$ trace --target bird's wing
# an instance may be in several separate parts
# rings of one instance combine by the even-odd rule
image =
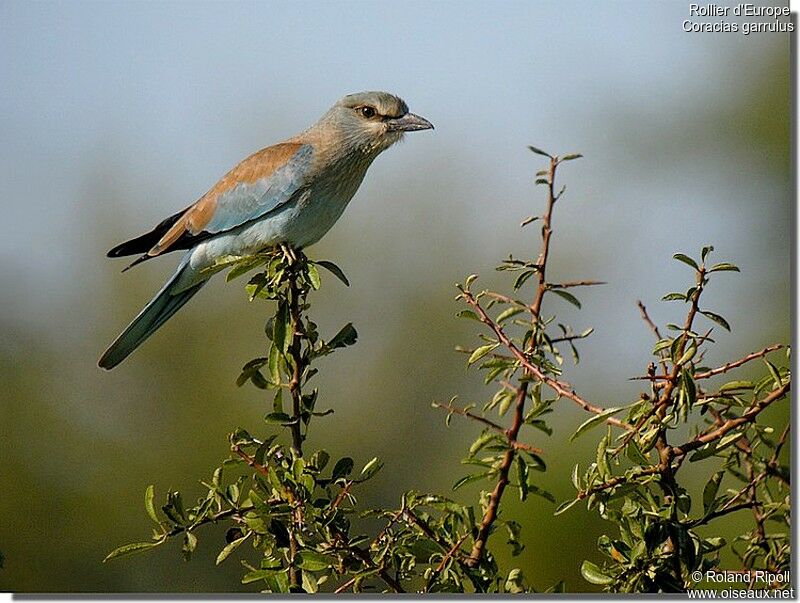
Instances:
[[[147,253],[147,257],[155,256],[167,251],[183,238],[193,238],[203,233],[218,234],[235,228],[265,215],[291,200],[308,183],[313,151],[312,145],[299,143],[280,143],[257,152],[243,161],[222,178],[214,187],[180,216]]]

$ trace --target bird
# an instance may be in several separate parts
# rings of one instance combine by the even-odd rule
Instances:
[[[166,218],[148,232],[118,245],[106,253],[109,258],[139,255],[125,270],[166,253],[181,250],[185,251],[173,275],[100,357],[98,365],[107,370],[116,367],[193,297],[212,278],[208,269],[225,256],[246,256],[281,244],[301,250],[319,241],[337,221],[360,186],[368,169],[377,156],[402,139],[406,132],[434,129],[433,123],[409,111],[407,104],[396,95],[379,91],[366,91],[345,96],[337,102],[314,124],[300,134],[258,151],[241,161],[192,205]]]

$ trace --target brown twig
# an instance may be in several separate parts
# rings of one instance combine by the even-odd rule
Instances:
[[[627,476],[625,475],[617,476],[602,483],[585,490],[579,491],[576,497],[579,500],[584,499],[592,494],[612,488],[643,476],[654,475],[662,471],[661,465],[654,465],[635,472]]]
[[[538,331],[541,305],[547,289],[546,272],[552,233],[552,213],[557,197],[554,190],[555,175],[558,162],[557,158],[551,157],[547,179],[548,189],[546,210],[543,216],[541,251],[536,262],[538,282],[536,293],[529,309],[531,315],[534,332]],[[503,493],[509,482],[509,471],[515,457],[515,450],[512,445],[504,454],[498,472],[498,480],[491,494],[467,562],[470,567],[475,567],[481,561],[487,540],[497,515]],[[510,442],[516,441],[524,419],[524,410],[528,392],[528,381],[524,381],[518,387],[512,423],[506,435]],[[470,293],[465,292],[465,296],[480,313],[482,321],[496,332],[503,331],[487,314]],[[532,374],[530,370],[526,368],[525,373]],[[532,345],[535,345],[535,336],[532,340]]]
[[[347,480],[345,485],[331,504],[329,510],[333,511],[338,508],[348,494],[349,494],[350,490],[355,482],[354,480]]]
[[[578,334],[572,335],[553,338],[550,339],[550,342],[554,344],[556,343],[573,341],[583,339],[589,337],[591,334],[591,332],[588,332],[584,334]]]
[[[213,523],[225,518],[232,517],[239,519],[241,514],[253,509],[250,505],[246,507],[236,508],[234,507],[221,511],[209,517],[207,517],[188,526],[176,526],[171,530],[163,535],[166,537],[172,537],[184,532],[189,532],[202,525]]]
[[[754,403],[740,416],[726,420],[724,424],[712,431],[699,435],[694,439],[680,446],[671,448],[673,458],[684,455],[705,445],[720,439],[732,430],[746,423],[751,423],[755,421],[756,417],[774,402],[784,397],[790,390],[790,383],[788,382],[774,390],[764,398]]]
[[[415,526],[429,539],[433,541],[445,552],[449,551],[452,547],[449,543],[439,537],[425,521],[418,516],[410,509],[404,508],[400,512],[407,522]],[[456,559],[459,563],[469,567],[469,559],[463,560],[460,556],[456,556]]]
[[[377,575],[387,584],[394,593],[404,593],[405,591],[397,580],[396,581],[385,568],[383,564],[377,564],[373,561],[371,556],[368,552],[361,548],[356,546],[348,546],[347,550],[355,554],[369,569],[376,570]],[[357,576],[350,579],[337,588],[334,592],[338,594],[345,592],[357,582],[358,578]]]
[[[366,566],[372,569],[377,569],[377,575],[396,593],[405,592],[401,585],[388,573],[383,565],[376,564],[367,550],[351,545],[348,542],[344,548],[348,551],[353,553],[362,560]],[[381,540],[388,531],[402,515],[404,510],[396,512],[374,539],[369,546],[370,549]],[[343,593],[353,586],[359,580],[357,575],[336,588],[335,593]],[[340,541],[346,541],[343,534],[332,528],[336,537]]]
[[[293,362],[292,378],[289,384],[289,391],[292,397],[293,421],[291,425],[292,441],[292,447],[298,456],[302,456],[302,445],[303,441],[301,415],[302,399],[301,382],[305,360],[302,354],[302,330],[301,301],[302,293],[297,284],[296,274],[291,266],[289,278],[289,310],[292,328],[292,341],[289,347],[288,352]]]
[[[297,456],[302,457],[302,446],[303,440],[301,415],[302,401],[302,376],[304,372],[306,360],[302,353],[303,325],[302,321],[301,306],[304,293],[297,283],[297,259],[290,249],[289,282],[289,313],[291,318],[292,332],[292,340],[287,351],[293,363],[291,380],[288,387],[292,398],[292,422],[290,426],[292,437],[292,447]],[[301,528],[301,518],[299,510],[296,506],[293,513],[293,520],[289,526],[290,547],[289,554],[289,582],[294,586],[300,586],[301,574],[296,565],[296,558],[299,551],[299,544],[297,538],[297,533]]]
[[[497,292],[491,291],[486,290],[481,292],[481,294],[494,299],[503,303],[510,304],[527,310],[528,306],[520,301],[503,294]]]
[[[783,344],[774,344],[763,349],[757,352],[754,352],[736,361],[730,362],[722,366],[700,373],[694,375],[694,380],[705,379],[720,374],[724,373],[734,368],[741,366],[746,363],[764,356],[772,352],[783,348]]]
[[[642,301],[637,300],[637,305],[640,311],[642,318],[649,327],[654,333],[658,340],[662,339],[658,326],[653,322],[648,313]]]
[[[451,559],[460,548],[469,536],[469,532],[466,532],[453,546],[444,556],[441,561],[430,575],[424,592],[429,592],[431,588],[443,570],[448,560]]]
[[[572,389],[571,385],[566,382],[555,379],[544,373],[528,359],[526,355],[513,343],[500,326],[493,322],[486,312],[470,291],[462,289],[465,301],[474,308],[481,321],[489,327],[495,334],[500,342],[510,351],[523,367],[529,370],[532,375],[552,389],[561,396],[573,401],[586,411],[596,414],[601,414],[607,410],[587,401]],[[632,430],[631,426],[616,418],[610,417],[605,422],[628,431]]]
[[[655,441],[655,448],[659,457],[659,485],[664,495],[665,503],[670,504],[678,492],[672,461],[675,456],[673,448],[669,445],[667,437],[667,429],[662,423],[668,408],[672,401],[672,394],[677,384],[683,367],[680,361],[674,363],[673,368],[661,391],[661,395],[654,407],[656,420],[661,424],[658,430]],[[675,353],[679,359],[683,357],[696,314],[699,310],[699,300],[705,284],[705,268],[703,264],[696,270],[696,281],[697,285],[691,297],[691,303],[686,319],[681,339],[678,343]],[[672,569],[676,580],[681,581],[682,573],[680,551],[677,545],[678,535],[674,527],[677,523],[677,505],[670,505],[672,510],[670,520],[669,536],[666,547],[667,552],[671,553]]]
[[[290,537],[289,568],[289,573],[290,583],[296,586],[300,586],[300,572],[297,571],[296,562],[296,557],[299,547],[294,530],[299,529],[302,522],[302,516],[299,508],[295,502],[291,491],[287,489],[287,492],[291,498],[290,504],[293,506],[292,519],[292,524],[289,531]],[[241,458],[252,468],[258,472],[263,476],[269,479],[269,471],[265,466],[255,461],[255,458],[243,451],[238,444],[232,444],[231,450]]]
[[[592,286],[603,285],[608,284],[604,281],[590,280],[581,280],[579,281],[570,281],[558,283],[548,283],[547,286],[548,289],[563,289],[584,286]]]
[[[475,567],[481,560],[488,537],[497,515],[501,498],[509,482],[509,471],[515,457],[515,452],[513,446],[506,451],[501,462],[498,473],[498,480],[490,496],[489,502],[485,511],[471,552],[467,562],[468,566]],[[515,406],[514,419],[509,434],[509,440],[515,440],[521,426],[525,401],[527,397],[527,381],[520,386]]]
[[[431,406],[448,411],[450,413],[457,414],[486,425],[490,428],[509,438],[510,434],[510,430],[505,428],[498,424],[480,415],[475,414],[464,408],[458,407],[451,404],[445,405],[434,402]],[[510,446],[516,449],[522,450],[536,454],[542,454],[543,450],[513,439],[509,439]]]
[[[500,433],[504,434],[508,433],[506,429],[500,425],[480,415],[475,414],[464,408],[455,406],[450,403],[446,405],[436,402],[432,403],[433,407],[445,410],[449,413],[457,414],[481,423]]]
[[[752,509],[757,503],[752,501],[749,501],[725,508],[724,507],[701,518],[687,523],[687,527],[697,527],[701,525],[704,525],[715,519],[743,509]]]
[[[268,479],[270,478],[268,469],[263,465],[256,462],[254,457],[251,456],[242,450],[238,444],[232,444],[231,450],[241,458],[252,468]]]

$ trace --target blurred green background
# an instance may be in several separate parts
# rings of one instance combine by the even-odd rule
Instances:
[[[580,330],[592,324],[597,332],[582,347],[582,363],[564,375],[586,396],[607,407],[633,399],[640,389],[626,378],[643,372],[652,343],[634,305],[640,297],[660,323],[678,320],[680,306],[656,303],[663,293],[684,287],[691,274],[669,256],[714,243],[718,259],[736,262],[743,273],[716,278],[705,301],[734,325],[709,361],[725,361],[775,341],[789,342],[791,191],[789,144],[789,37],[785,34],[690,34],[680,28],[689,11],[685,2],[412,2],[64,3],[0,2],[0,174],[4,183],[0,245],[0,549],[6,558],[0,589],[21,591],[245,591],[235,559],[213,568],[222,535],[212,529],[202,536],[196,560],[182,562],[178,544],[101,566],[103,555],[119,544],[146,538],[150,528],[142,503],[146,484],[194,495],[227,451],[226,434],[238,425],[259,433],[268,400],[258,391],[233,385],[241,364],[261,351],[266,306],[248,304],[239,285],[212,284],[119,369],[107,374],[96,367],[97,356],[174,269],[175,256],[120,275],[123,264],[105,259],[105,250],[194,201],[239,159],[310,124],[341,95],[364,89],[390,89],[436,125],[435,132],[417,134],[379,158],[342,220],[309,255],[336,261],[352,280],[350,289],[326,275],[312,312],[328,335],[350,320],[360,332],[358,345],[321,362],[321,404],[337,410],[314,429],[310,445],[364,461],[379,454],[387,464],[361,499],[366,505],[394,505],[405,488],[447,492],[463,469],[458,463],[477,427],[455,419],[449,430],[429,402],[458,394],[465,404],[488,394],[452,348],[473,342],[474,323],[455,320],[454,282],[475,271],[486,285],[506,286],[492,266],[510,252],[524,257],[539,248],[535,230],[517,226],[543,202],[531,182],[541,163],[525,145],[587,156],[560,171],[569,191],[557,210],[551,275],[556,279],[599,278],[610,283],[582,294],[582,313],[552,301],[549,307]],[[565,578],[568,590],[592,590],[578,575],[581,559],[601,560],[594,547],[603,522],[578,507],[554,519],[554,505],[535,499],[507,506],[523,523],[524,552],[517,562],[538,589]],[[569,445],[566,437],[585,417],[567,400],[553,420],[553,437],[534,436],[550,466],[541,483],[562,501],[573,493],[568,476],[574,463],[591,457],[592,436]]]

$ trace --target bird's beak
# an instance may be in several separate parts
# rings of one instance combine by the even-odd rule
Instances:
[[[433,124],[424,118],[412,113],[407,113],[400,117],[387,120],[388,127],[389,131],[414,131],[425,130],[434,128]]]

